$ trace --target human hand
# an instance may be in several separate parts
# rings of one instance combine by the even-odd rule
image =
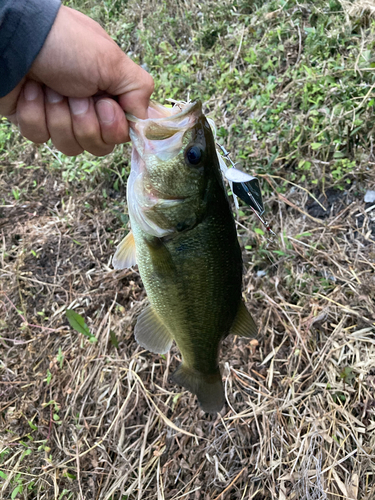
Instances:
[[[59,11],[47,39],[26,77],[7,95],[0,99],[0,113],[19,126],[22,135],[36,143],[42,143],[51,138],[56,148],[65,154],[73,156],[86,150],[97,156],[105,155],[111,152],[115,145],[129,140],[128,125],[124,111],[145,119],[150,96],[154,86],[152,77],[123,53],[117,45],[95,21],[75,10],[62,6]]]

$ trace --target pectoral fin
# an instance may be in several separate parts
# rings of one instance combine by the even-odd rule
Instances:
[[[231,334],[243,337],[253,338],[257,336],[258,332],[257,327],[251,315],[247,309],[244,303],[241,301],[236,317],[230,331]]]
[[[152,352],[162,354],[168,352],[173,342],[173,338],[165,326],[161,321],[154,310],[151,305],[148,305],[141,313],[138,318],[135,328],[135,338],[139,345]]]
[[[118,246],[112,261],[113,268],[118,270],[128,268],[134,266],[136,263],[136,250],[134,238],[132,231],[130,231]]]

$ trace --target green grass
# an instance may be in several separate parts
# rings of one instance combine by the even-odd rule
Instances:
[[[156,86],[153,98],[161,103],[168,99],[200,99],[206,103],[206,109],[216,120],[220,139],[250,171],[264,174],[277,172],[287,179],[311,188],[333,186],[342,190],[359,175],[364,176],[375,121],[373,92],[375,64],[373,53],[375,35],[375,21],[347,23],[340,3],[334,0],[310,2],[301,6],[296,0],[261,2],[227,1],[218,3],[214,1],[177,3],[169,1],[158,2],[151,10],[146,5],[123,1],[101,2],[75,0],[64,3],[90,15],[105,27],[124,51],[153,75]],[[103,161],[86,154],[69,160],[58,152],[54,158],[46,148],[41,148],[42,157],[49,166],[59,168],[68,182],[97,182],[103,164],[109,168],[121,164],[124,151],[120,148]],[[0,125],[0,161],[14,157],[18,151],[16,145],[19,139],[3,119]],[[120,177],[124,180],[129,170],[119,168]]]

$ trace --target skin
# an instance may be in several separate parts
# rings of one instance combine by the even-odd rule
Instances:
[[[115,145],[129,141],[128,126],[124,111],[140,118],[146,118],[149,99],[154,87],[153,79],[148,73],[126,56],[100,25],[88,17],[63,5],[59,11],[46,41],[25,78],[7,95],[0,99],[0,113],[19,126],[22,135],[35,143],[43,143],[51,138],[56,148],[65,154],[74,156],[85,150],[97,156],[105,155],[111,152]]]

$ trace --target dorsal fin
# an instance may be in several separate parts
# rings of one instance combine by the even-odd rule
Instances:
[[[140,314],[137,320],[134,332],[135,334],[135,338],[139,345],[154,353],[164,354],[164,353],[168,352],[172,344],[173,340],[172,336],[169,331],[161,321],[157,314],[154,310],[151,305],[148,305]]]
[[[118,270],[128,268],[134,266],[136,263],[136,250],[134,238],[132,231],[130,231],[120,243],[118,246],[112,261],[113,268]]]
[[[237,314],[230,330],[231,334],[243,337],[253,338],[257,336],[258,332],[257,327],[251,315],[247,309],[243,301],[241,301]]]

